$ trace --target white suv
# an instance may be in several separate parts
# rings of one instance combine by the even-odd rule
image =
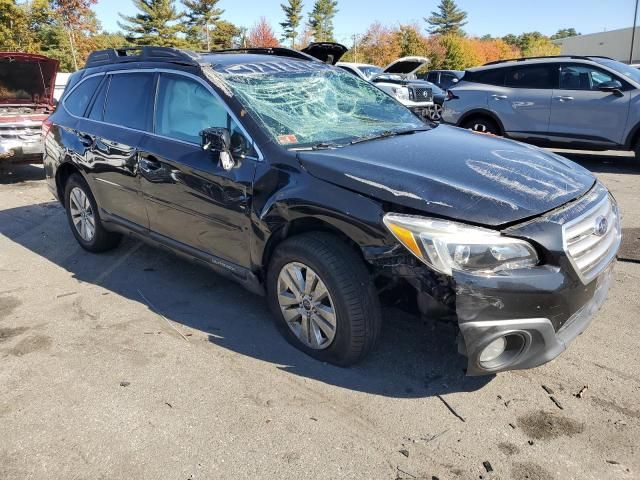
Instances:
[[[443,121],[463,127],[504,136],[542,146],[549,146],[598,150],[610,149],[633,150],[640,156],[640,70],[614,60],[602,57],[560,56],[495,62],[466,71],[460,82],[449,91],[443,114]]]

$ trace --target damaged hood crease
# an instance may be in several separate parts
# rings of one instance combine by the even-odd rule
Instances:
[[[481,135],[442,125],[434,129],[407,136],[388,138],[331,150],[298,153],[298,159],[313,176],[365,195],[431,215],[485,226],[498,227],[524,220],[552,210],[584,194],[593,186],[595,179],[588,171],[575,165],[559,156],[534,147],[503,139]]]

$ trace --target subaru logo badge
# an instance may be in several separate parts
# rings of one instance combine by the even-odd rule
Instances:
[[[605,235],[607,232],[609,227],[608,220],[604,216],[600,216],[595,220],[594,234],[601,237]]]

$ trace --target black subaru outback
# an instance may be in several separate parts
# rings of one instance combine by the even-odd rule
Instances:
[[[122,234],[132,234],[201,263],[267,297],[279,328],[290,342],[317,359],[345,366],[361,360],[374,347],[381,328],[380,292],[409,298],[426,315],[434,304],[446,307],[459,324],[459,350],[468,357],[468,375],[537,366],[559,355],[588,325],[606,297],[621,236],[617,205],[608,191],[589,172],[559,156],[529,146],[452,127],[425,124],[395,100],[372,85],[299,51],[280,49],[260,49],[199,54],[167,48],[145,47],[93,52],[84,69],[74,74],[58,109],[45,123],[45,165],[48,185],[66,209],[73,234],[84,249],[97,253],[116,247]]]

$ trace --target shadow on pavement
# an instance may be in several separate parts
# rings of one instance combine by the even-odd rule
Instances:
[[[397,398],[424,397],[462,391],[474,391],[486,385],[493,377],[468,378],[464,376],[465,359],[457,353],[454,326],[437,320],[427,322],[395,310],[385,308],[383,332],[379,347],[364,362],[349,369],[343,369],[315,361],[288,344],[274,326],[264,299],[254,295],[203,267],[195,265],[131,239],[125,239],[118,249],[101,255],[90,254],[79,247],[71,233],[62,207],[56,202],[39,204],[0,211],[0,233],[40,256],[72,273],[76,279],[103,287],[129,299],[146,304],[141,295],[149,301],[152,309],[170,320],[206,333],[211,343],[234,352],[268,362],[291,374],[358,391]]]
[[[609,151],[603,152],[592,151],[558,150],[553,149],[554,152],[579,164],[594,173],[640,174],[640,161],[635,159],[634,155],[628,155],[624,152],[613,152]]]
[[[0,185],[16,184],[25,182],[42,180],[46,177],[42,165],[28,164],[2,164],[0,159]]]

